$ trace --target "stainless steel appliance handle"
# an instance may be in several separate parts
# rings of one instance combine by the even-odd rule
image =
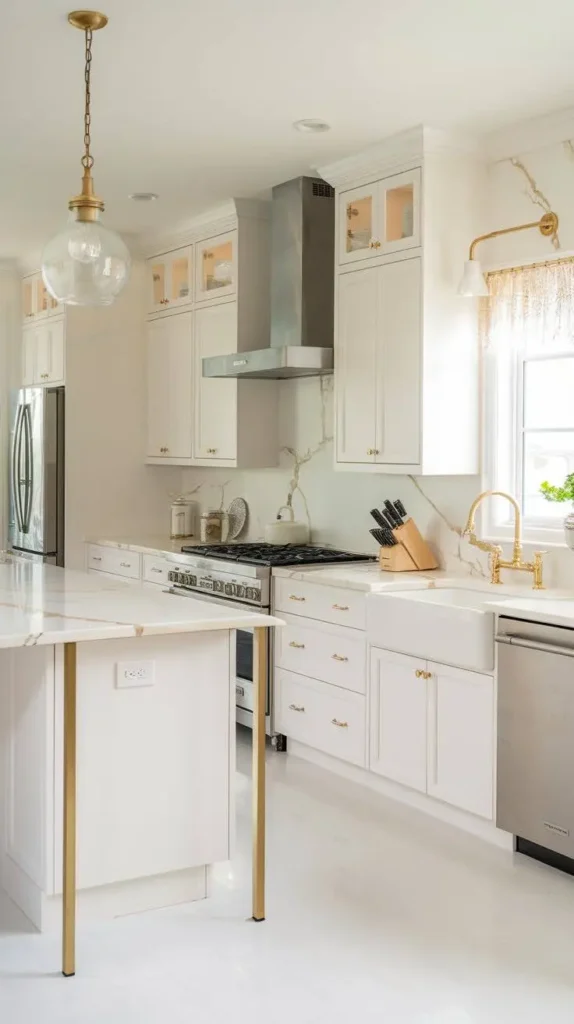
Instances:
[[[30,521],[32,506],[34,479],[34,468],[33,449],[32,426],[31,409],[29,403],[23,407],[23,427],[25,446],[25,499],[23,521],[23,532],[28,534],[30,527]]]
[[[22,418],[22,406],[18,405],[14,434],[12,456],[12,483],[17,531],[22,533],[22,517],[20,497],[20,466],[21,444]]]
[[[494,639],[497,643],[501,643],[517,647],[525,648],[542,652],[552,654],[574,658],[574,649],[567,648],[559,645],[549,644],[530,640],[518,636],[511,635],[507,636],[498,636]]]

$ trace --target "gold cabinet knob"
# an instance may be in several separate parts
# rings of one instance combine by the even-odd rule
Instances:
[[[210,448],[212,447],[206,449],[208,454],[213,454],[213,455],[217,453],[217,448]]]
[[[348,662],[348,657],[339,655],[340,654],[335,653],[331,656],[332,660],[335,660],[339,662]]]
[[[337,718],[333,718],[330,723],[334,725],[335,726],[341,728],[348,728],[348,722],[339,720]]]
[[[432,673],[427,671],[423,673],[423,677],[428,680],[429,679],[431,678],[432,674]]]
[[[293,703],[289,705],[289,709],[296,712],[300,713],[304,713],[305,711],[305,707],[301,705],[298,705]]]
[[[305,644],[299,643],[295,641],[290,641],[289,643],[289,647],[297,649],[305,649]]]
[[[423,670],[417,669],[415,672],[415,674],[416,678],[420,678],[424,677],[424,673]]]

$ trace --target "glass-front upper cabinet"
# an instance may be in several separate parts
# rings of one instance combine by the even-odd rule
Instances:
[[[381,191],[380,206],[382,214],[381,247],[382,252],[391,252],[421,246],[420,218],[420,168],[383,179],[380,184]]]
[[[236,230],[196,243],[196,302],[215,301],[236,292],[237,284],[237,231]]]
[[[420,222],[420,167],[410,171],[388,177],[364,187],[339,193],[339,263],[354,262],[421,245]]]
[[[24,322],[34,321],[48,316],[50,309],[50,303],[53,301],[46,288],[40,272],[22,279],[22,314]]]
[[[148,260],[148,268],[149,294],[148,307],[150,313],[168,312],[175,308],[190,305],[192,298],[192,246],[187,246]]]
[[[339,197],[339,263],[348,263],[378,255],[376,234],[379,221],[379,193],[378,182],[371,185],[343,192]]]

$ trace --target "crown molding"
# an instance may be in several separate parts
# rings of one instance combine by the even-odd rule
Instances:
[[[485,155],[490,162],[497,162],[522,154],[549,146],[560,144],[569,139],[574,139],[574,108],[570,107],[557,112],[526,120],[483,136],[482,142]]]
[[[269,218],[270,203],[259,200],[236,198],[179,223],[170,229],[145,233],[137,236],[138,249],[149,257],[219,234],[236,229],[240,219],[265,220]]]
[[[479,152],[476,140],[458,135],[421,125],[394,135],[360,152],[318,169],[318,174],[335,187],[350,186],[370,178],[384,176],[405,169],[408,165],[417,166],[423,162],[425,155],[462,153],[475,155]]]

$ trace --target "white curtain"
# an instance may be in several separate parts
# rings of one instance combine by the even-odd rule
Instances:
[[[509,346],[520,349],[524,355],[542,354],[549,351],[571,351],[574,347],[574,259],[489,273],[487,277],[489,296],[481,300],[480,315],[481,331],[485,347],[498,349]]]

